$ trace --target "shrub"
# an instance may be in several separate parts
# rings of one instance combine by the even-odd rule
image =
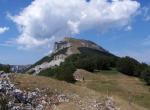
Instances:
[[[76,69],[74,65],[70,62],[66,62],[62,63],[60,66],[56,66],[55,68],[50,68],[40,72],[39,75],[46,76],[58,79],[58,80],[62,80],[73,83],[74,82],[75,82],[73,75],[73,74]]]
[[[4,71],[4,72],[8,73],[12,70],[10,70],[10,65],[0,65],[0,71]]]

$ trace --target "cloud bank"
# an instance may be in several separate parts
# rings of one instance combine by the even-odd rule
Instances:
[[[7,27],[0,27],[0,34],[2,34],[9,30],[9,28]]]
[[[87,0],[38,0],[34,0],[31,4],[24,9],[17,15],[10,16],[11,20],[16,23],[20,32],[20,34],[16,40],[18,44],[19,44],[24,48],[31,48],[35,47],[44,46],[47,44],[53,44],[53,42],[61,39],[66,36],[71,36],[79,33],[86,30],[94,29],[98,31],[99,32],[113,28],[123,27],[128,25],[140,6],[140,5],[137,1],[127,0],[90,0],[88,3]]]

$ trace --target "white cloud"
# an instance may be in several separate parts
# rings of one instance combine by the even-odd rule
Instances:
[[[9,16],[18,26],[20,33],[20,34],[16,41],[19,44],[26,48],[30,48],[39,46],[44,45],[48,43],[52,45],[54,41],[62,39],[65,36],[70,36],[81,32],[85,30],[87,30],[94,29],[98,31],[107,30],[110,28],[121,27],[128,25],[134,15],[140,6],[140,5],[137,1],[127,0],[114,0],[111,2],[106,1],[108,0],[91,0],[90,2],[86,2],[86,0],[34,0],[32,3],[17,15],[13,16]]]
[[[9,30],[9,28],[7,27],[0,27],[0,34],[2,34]]]
[[[74,22],[69,20],[67,23],[73,35],[74,34],[79,33],[79,28],[78,30],[80,22],[76,21],[78,22]]]

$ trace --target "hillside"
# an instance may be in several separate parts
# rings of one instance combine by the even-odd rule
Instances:
[[[104,55],[109,56],[114,56],[100,46],[96,44],[93,42],[87,40],[71,38],[64,38],[62,41],[56,42],[55,41],[53,53],[49,55],[44,57],[40,60],[34,64],[29,68],[25,71],[27,71],[34,74],[38,74],[42,71],[49,68],[54,68],[52,67],[59,66],[63,61],[64,63],[65,59],[72,55],[77,54],[87,54],[85,53],[92,54],[100,54],[106,56]]]
[[[93,42],[87,40],[71,38],[66,38],[63,40],[55,43],[53,53],[45,57],[34,64],[28,69],[27,68],[26,73],[28,73],[36,75],[47,76],[52,78],[74,83],[75,81],[73,74],[77,69],[84,69],[88,71],[93,72],[101,70],[112,70],[112,68],[116,68],[119,72],[130,76],[139,77],[140,79],[145,81],[147,85],[150,85],[150,66],[144,63],[139,62],[135,59],[127,56],[128,57],[121,57],[123,58],[114,55]]]
[[[69,103],[63,103],[57,106],[59,109],[64,110],[79,110],[79,105],[76,104],[76,101],[79,101],[83,108],[88,106],[88,104],[94,104],[92,103],[95,99],[98,100],[96,101],[105,99],[108,96],[112,97],[116,104],[115,105],[121,109],[119,110],[149,110],[150,108],[150,101],[149,103],[150,97],[149,88],[146,86],[139,79],[123,75],[115,71],[116,70],[110,71],[102,71],[95,74],[82,70],[79,70],[83,73],[84,71],[85,78],[84,82],[76,82],[76,85],[72,84],[45,77],[38,76],[24,75],[16,75],[13,79],[13,80],[17,85],[17,87],[19,87],[23,89],[29,89],[33,90],[36,88],[42,89],[45,88],[49,88],[53,91],[55,90],[60,91],[65,94],[69,94],[75,98],[71,99]],[[86,109],[84,110],[88,110],[90,109]]]

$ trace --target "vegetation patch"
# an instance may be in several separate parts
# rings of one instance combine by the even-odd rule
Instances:
[[[89,50],[85,48],[79,48],[81,52],[81,54],[74,54],[66,58],[65,62],[61,63],[60,66],[57,66],[53,68],[50,68],[40,72],[39,75],[42,75],[52,77],[60,80],[64,80],[68,82],[74,82],[74,79],[73,74],[78,68],[93,72],[95,70],[109,70],[110,68],[115,66],[115,59],[117,59],[118,58],[110,54],[107,54],[109,55],[99,52],[101,51],[96,51],[95,49],[91,49]]]
[[[74,73],[76,69],[84,69],[88,71],[92,72],[104,70],[106,71],[102,73],[108,74],[110,70],[115,70],[114,71],[114,72],[111,71],[111,73],[117,73],[115,71],[118,71],[119,75],[121,73],[131,76],[137,77],[141,79],[146,82],[147,85],[150,85],[150,66],[146,64],[138,62],[138,61],[132,58],[128,57],[123,57],[121,58],[109,53],[110,52],[102,52],[98,50],[93,49],[84,47],[82,47],[78,48],[81,54],[74,54],[66,58],[65,62],[61,63],[60,66],[56,66],[56,67],[41,71],[39,75],[42,75],[52,77],[57,79],[62,80],[69,82],[74,82],[74,80],[73,73]],[[66,52],[65,48],[64,50],[60,51],[54,55],[64,53]],[[51,56],[52,58],[53,56],[53,55]],[[44,60],[48,58],[43,59]]]

